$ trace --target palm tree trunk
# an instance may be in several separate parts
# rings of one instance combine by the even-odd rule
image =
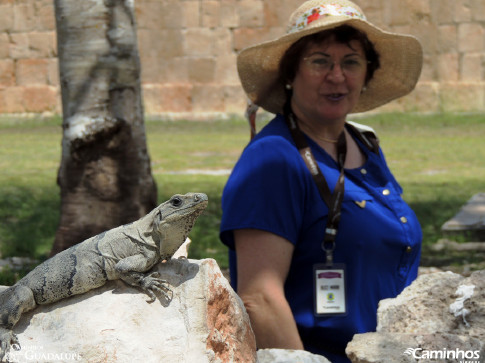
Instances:
[[[157,193],[155,183],[151,174],[150,161],[146,144],[140,82],[140,65],[136,37],[133,0],[54,0],[57,26],[59,63],[63,112],[62,156],[58,176],[58,182],[61,192],[61,216],[51,255],[110,228],[133,221],[144,215],[156,206]]]

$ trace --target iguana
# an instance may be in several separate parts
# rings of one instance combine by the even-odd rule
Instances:
[[[101,233],[55,255],[38,266],[15,284],[0,293],[0,362],[12,345],[16,348],[20,348],[18,340],[12,329],[19,320],[22,313],[33,309],[40,304],[48,304],[77,294],[81,294],[103,285],[109,280],[121,279],[131,285],[139,287],[149,295],[151,303],[156,300],[155,292],[167,296],[170,290],[166,282],[159,278],[158,272],[144,274],[159,262],[170,258],[183,243],[198,217],[208,204],[207,195],[199,193],[189,193],[185,195],[175,195],[165,202],[137,221]]]

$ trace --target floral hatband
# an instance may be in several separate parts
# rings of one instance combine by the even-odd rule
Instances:
[[[293,33],[305,29],[310,23],[323,17],[334,16],[343,16],[351,18],[355,18],[359,19],[366,20],[365,15],[355,8],[351,6],[345,6],[338,4],[323,4],[316,7],[310,9],[297,18],[295,22],[288,27],[287,33]]]

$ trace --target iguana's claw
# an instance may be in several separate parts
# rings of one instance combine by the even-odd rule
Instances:
[[[3,359],[10,349],[12,347],[16,350],[20,350],[20,345],[17,337],[15,333],[14,334],[11,330],[0,327],[0,362],[4,360]],[[7,362],[9,361],[7,357]]]
[[[150,300],[147,300],[147,302],[151,303],[155,301],[157,297],[156,298],[155,292],[159,294],[164,296],[167,300],[171,300],[173,296],[173,292],[168,286],[167,281],[159,278],[161,276],[158,272],[154,272],[144,277],[141,283],[141,286],[146,293],[150,296]],[[168,293],[168,292],[170,292],[170,297]]]

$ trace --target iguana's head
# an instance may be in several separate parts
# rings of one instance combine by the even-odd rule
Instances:
[[[192,228],[196,220],[206,207],[208,203],[208,196],[202,193],[188,193],[184,195],[174,195],[167,201],[161,204],[157,209],[154,215],[153,232],[155,238],[160,240],[160,254],[162,259],[169,259],[184,242]]]

